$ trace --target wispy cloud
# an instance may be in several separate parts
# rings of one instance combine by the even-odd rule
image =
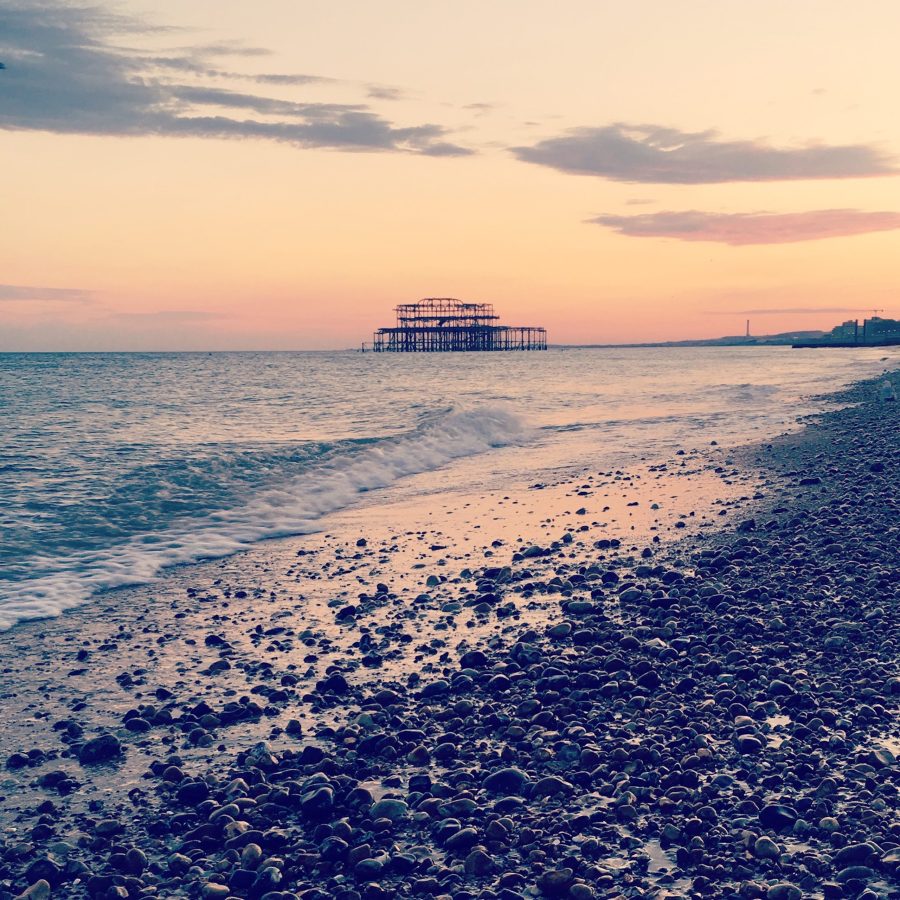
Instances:
[[[775,147],[761,140],[722,140],[715,131],[687,132],[656,125],[632,125],[617,123],[608,126],[577,128],[557,137],[545,139],[531,146],[515,147],[511,151],[521,160],[550,167],[566,173],[597,176],[623,182],[689,184],[806,179],[834,179],[892,174],[898,173],[895,160],[870,145],[827,145],[819,143],[796,147]]]
[[[621,234],[636,237],[672,238],[685,241],[702,241],[726,243],[734,246],[787,243],[856,235],[900,228],[900,213],[884,211],[866,211],[851,209],[830,209],[793,213],[744,213],[732,214],[695,211],[667,211],[629,216],[603,215],[592,218],[590,222],[611,228]]]
[[[254,138],[287,143],[298,147],[364,151],[398,151],[437,156],[468,155],[471,151],[450,141],[445,127],[430,123],[398,126],[363,104],[286,102],[257,94],[183,83],[187,78],[218,77],[250,79],[260,84],[289,85],[328,81],[313,75],[242,75],[219,68],[216,64],[222,57],[265,56],[267,50],[228,43],[181,48],[170,54],[148,53],[120,43],[161,30],[151,25],[94,7],[74,7],[52,0],[21,4],[0,0],[0,54],[7,66],[0,76],[0,129],[125,136],[148,135],[217,138]]]
[[[71,288],[57,288],[23,285],[0,284],[0,302],[50,301],[61,302],[88,303],[93,299],[92,292],[83,289]]]
[[[339,80],[330,77],[300,73],[257,73],[241,72],[223,68],[215,63],[219,61],[210,57],[212,50],[207,47],[183,55],[143,56],[142,61],[149,73],[157,77],[161,74],[164,78],[169,72],[178,72],[207,79],[225,79],[247,81],[263,85],[286,86],[305,86],[310,85],[341,84]],[[138,55],[138,51],[132,49],[131,53]]]
[[[367,93],[368,97],[375,100],[398,101],[406,98],[406,92],[396,87],[384,85],[372,84],[368,86]]]
[[[834,314],[857,313],[871,313],[871,309],[845,307],[787,307],[785,308],[764,308],[729,310],[707,310],[704,314],[713,315],[787,315],[810,314]]]
[[[462,109],[471,112],[480,117],[488,115],[498,109],[498,104],[489,102],[473,102],[463,106]]]
[[[247,78],[261,84],[292,86],[315,84],[337,83],[337,79],[321,76],[317,76],[305,74],[275,73],[264,73],[253,75],[240,75],[236,77]]]

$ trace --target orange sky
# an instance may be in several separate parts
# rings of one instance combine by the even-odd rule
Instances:
[[[893,2],[817,0],[574,2],[393,0],[256,0],[148,0],[82,9],[69,3],[0,0],[0,103],[3,239],[0,243],[0,349],[110,349],[323,348],[356,346],[391,318],[392,305],[435,294],[493,302],[509,324],[545,324],[553,342],[618,342],[741,334],[748,317],[755,333],[826,327],[876,308],[900,317],[896,286],[900,272],[900,120],[896,115],[900,6]]]

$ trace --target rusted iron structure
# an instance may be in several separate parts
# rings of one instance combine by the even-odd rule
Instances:
[[[464,302],[453,298],[426,298],[416,303],[401,304],[396,307],[396,326],[379,329],[375,334],[371,349],[375,352],[423,352],[547,350],[547,337],[545,327],[498,325],[499,316],[495,314],[493,304]]]

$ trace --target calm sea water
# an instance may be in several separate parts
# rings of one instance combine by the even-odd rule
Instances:
[[[807,398],[883,371],[886,350],[802,352],[779,348],[702,349],[554,350],[540,354],[380,355],[352,353],[0,354],[0,629],[24,619],[58,614],[112,587],[151,580],[168,566],[232,553],[266,538],[315,531],[329,514],[417,473],[437,472],[428,489],[457,486],[462,470],[456,461],[481,455],[495,476],[507,447],[518,474],[538,477],[546,468],[578,463],[600,466],[668,453],[674,446],[740,442],[775,434],[815,407]],[[478,466],[466,465],[464,478],[477,481]]]

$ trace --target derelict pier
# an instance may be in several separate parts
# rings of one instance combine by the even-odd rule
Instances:
[[[398,305],[395,309],[396,323],[394,327],[381,328],[375,332],[371,349],[375,352],[446,352],[469,351],[530,351],[547,349],[546,328],[533,326],[513,326],[498,324],[499,316],[495,314],[493,304],[464,302],[453,298],[426,298],[418,302]]]

